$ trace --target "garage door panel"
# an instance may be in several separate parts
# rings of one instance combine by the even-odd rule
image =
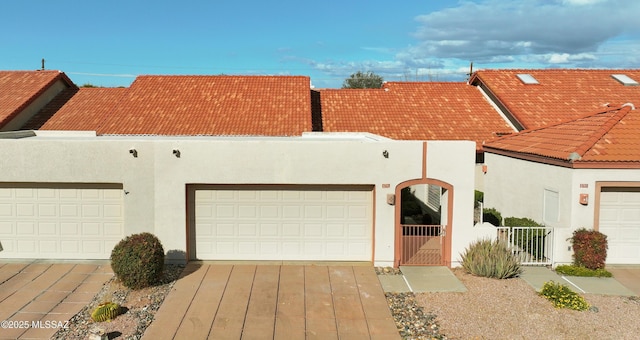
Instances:
[[[34,237],[36,236],[36,232],[35,222],[18,222],[17,225],[17,234],[23,236],[27,236]]]
[[[230,188],[211,186],[195,186],[190,189],[193,193],[194,218],[195,258],[208,260],[324,260],[369,261],[372,255],[373,213],[372,193],[370,188],[311,188],[297,187],[292,189],[257,186],[236,187]],[[210,225],[216,230],[212,235]],[[208,212],[215,211],[215,215]]]
[[[56,223],[50,222],[42,222],[38,223],[38,229],[37,234],[43,236],[54,236],[58,234],[57,225]]]
[[[608,252],[606,262],[609,264],[640,264],[640,188],[603,188],[600,197],[600,206],[599,231],[607,235],[608,245]]]
[[[280,234],[278,229],[278,224],[274,223],[261,223],[260,225],[260,229],[259,236],[262,237],[276,237]]]
[[[120,185],[104,184],[63,184],[47,183],[43,184],[33,183],[9,183],[0,188],[0,231],[3,235],[1,241],[4,249],[1,255],[5,258],[87,259],[108,259],[113,246],[124,237],[124,214],[122,189]]]
[[[16,205],[16,215],[19,217],[33,217],[37,214],[35,214],[36,209],[35,204],[25,203],[20,203]]]

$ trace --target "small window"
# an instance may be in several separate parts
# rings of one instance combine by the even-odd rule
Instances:
[[[427,205],[431,208],[436,211],[439,211],[440,205],[440,201],[442,193],[441,192],[441,187],[436,185],[428,185],[428,190]]]
[[[535,77],[534,77],[530,74],[517,74],[517,76],[523,83],[528,85],[533,84],[539,84],[539,83]]]
[[[635,80],[628,76],[624,74],[613,74],[610,76],[625,86],[636,86],[640,84]]]

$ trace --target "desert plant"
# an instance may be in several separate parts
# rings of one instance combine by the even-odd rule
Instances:
[[[112,251],[111,256],[111,266],[117,278],[127,287],[133,289],[141,289],[152,285],[159,281],[162,275],[164,266],[164,249],[158,238],[152,234],[148,233],[141,233],[128,236],[117,244]]]
[[[522,272],[519,260],[511,251],[504,242],[497,240],[484,239],[473,242],[461,255],[462,266],[466,272],[478,276],[495,278],[500,279],[505,279],[519,276]]]
[[[119,304],[111,302],[106,302],[98,305],[91,314],[91,319],[96,322],[110,321],[122,313],[122,309]]]
[[[584,228],[580,228],[573,232],[573,236],[569,239],[573,246],[574,254],[574,265],[595,270],[604,268],[607,254],[607,236],[595,230],[588,230]]]
[[[484,208],[483,211],[483,221],[486,222],[493,224],[495,226],[501,226],[502,224],[502,216],[500,212],[494,208]]]
[[[612,273],[604,269],[597,269],[595,270],[583,267],[572,265],[558,265],[555,270],[558,273],[569,276],[592,277],[612,277]]]
[[[584,298],[566,286],[552,281],[544,282],[544,284],[540,294],[553,303],[554,307],[559,308],[567,308],[579,311],[589,310],[590,306]]]

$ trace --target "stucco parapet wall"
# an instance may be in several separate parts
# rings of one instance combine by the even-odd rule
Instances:
[[[196,140],[200,141],[204,140],[225,141],[350,141],[373,142],[385,142],[394,140],[385,137],[369,133],[361,132],[330,133],[320,132],[306,132],[299,136],[171,136],[149,135],[105,135],[97,136],[96,131],[55,131],[26,130],[22,131],[0,132],[0,139],[16,139],[25,138],[50,139],[87,138],[105,140],[157,140],[161,141],[174,140]]]

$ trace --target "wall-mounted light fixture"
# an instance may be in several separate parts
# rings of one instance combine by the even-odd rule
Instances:
[[[138,153],[136,149],[135,148],[131,148],[130,147],[129,152],[134,158],[137,158],[138,157]]]
[[[180,158],[181,153],[179,149],[173,149],[173,155],[175,155],[175,157]]]
[[[384,157],[385,158],[389,158],[389,152],[386,150],[384,150],[382,154]]]

